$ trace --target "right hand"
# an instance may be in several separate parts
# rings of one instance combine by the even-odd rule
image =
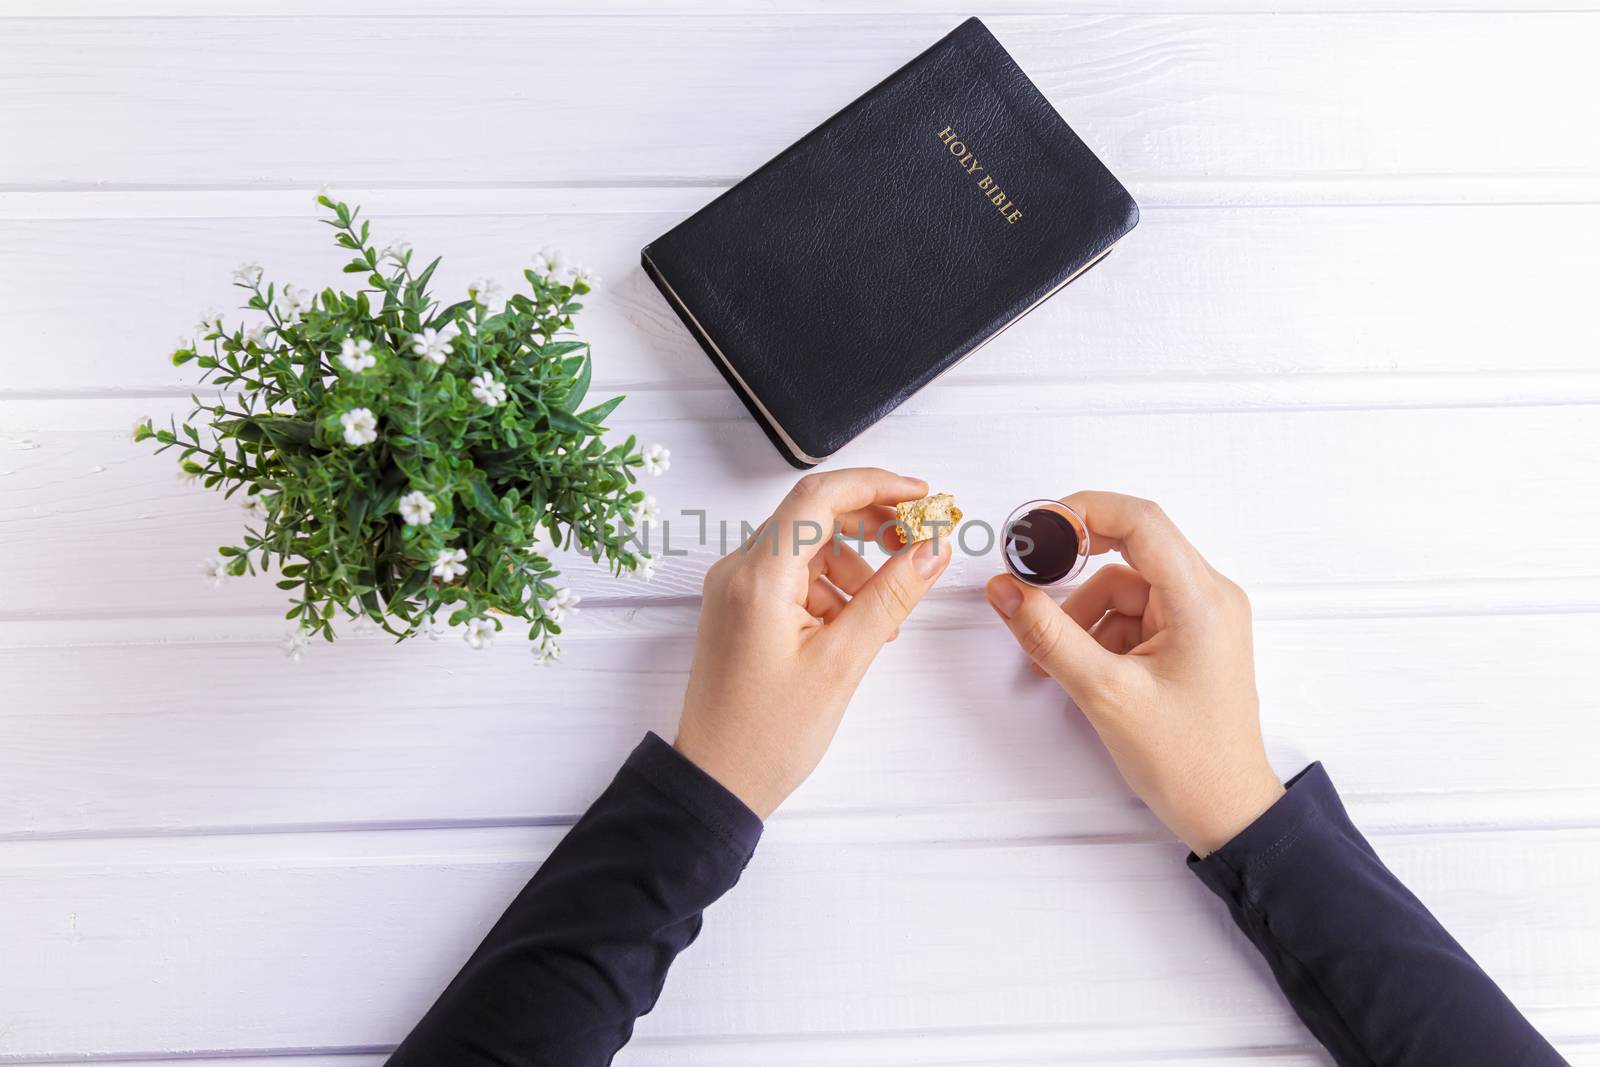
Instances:
[[[1089,525],[1092,551],[1118,550],[1128,566],[1103,566],[1057,605],[1046,592],[1003,573],[988,582],[987,598],[1035,664],[1056,680],[1089,719],[1130,787],[1165,825],[1202,857],[1221,847],[1268,809],[1285,791],[1264,755],[1254,677],[1250,604],[1242,589],[1212,568],[1155,503],[1105,492],[1082,492],[1063,498]]]
[[[902,550],[896,537],[892,558],[876,569],[832,533],[837,528],[883,533],[893,530],[894,504],[926,495],[927,483],[879,469],[857,468],[810,474],[801,479],[761,528],[761,535],[715,564],[707,575],[697,641],[676,747],[764,819],[813,771],[830,744],[858,683],[875,656],[951,562],[950,538],[935,538]]]

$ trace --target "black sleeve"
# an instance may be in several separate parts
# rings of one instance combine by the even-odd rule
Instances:
[[[1565,1062],[1452,937],[1384,865],[1350,821],[1326,772],[1318,762],[1289,781],[1287,793],[1252,825],[1204,861],[1190,855],[1189,866],[1228,906],[1236,923],[1264,955],[1279,984],[1302,1020],[1341,1065],[1452,1065],[1559,1065]]]
[[[652,732],[638,745],[612,782],[556,848],[389,1062],[390,1067],[603,1067],[629,1039],[635,1020],[654,1006],[672,961],[699,934],[702,911],[737,882],[761,834],[761,820],[722,786]]]

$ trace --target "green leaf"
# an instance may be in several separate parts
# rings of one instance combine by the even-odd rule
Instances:
[[[457,312],[470,309],[473,305],[473,301],[468,300],[455,303],[441,309],[432,317],[424,323],[424,328],[437,328],[446,323],[453,320]]]
[[[564,433],[587,436],[591,431],[591,427],[564,409],[557,407],[551,407],[547,413],[551,427]]]
[[[424,589],[430,578],[430,570],[426,566],[414,568],[400,585],[396,593],[388,598],[392,603],[397,599],[409,599],[415,596]]]
[[[219,420],[213,425],[220,435],[254,443],[269,441],[280,448],[303,449],[311,444],[315,437],[315,424],[309,421],[288,416],[266,415],[256,415],[248,418]]]
[[[435,270],[442,260],[442,257],[436,257],[416,278],[413,284],[418,292],[425,291],[428,284]]]
[[[399,498],[409,485],[409,479],[404,471],[397,468],[387,472],[372,501],[371,512],[376,515],[388,515],[393,511]]]
[[[468,484],[474,509],[481,514],[500,522],[516,523],[515,516],[506,511],[489,487],[481,475],[471,479]]]
[[[353,537],[360,537],[373,500],[372,492],[362,489],[356,489],[351,492],[346,504],[346,513],[348,528]]]
[[[593,425],[596,429],[601,428],[603,421],[626,398],[620,395],[592,407],[580,413],[577,417],[582,422]]]
[[[577,409],[588,391],[592,375],[592,358],[585,357],[581,361],[581,365],[565,400],[563,406],[569,409]]]

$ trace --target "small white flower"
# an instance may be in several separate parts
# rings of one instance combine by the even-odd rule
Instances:
[[[542,634],[532,643],[531,652],[536,662],[542,665],[549,665],[558,661],[561,657],[561,648],[549,634]]]
[[[417,632],[425,635],[432,641],[441,641],[447,631],[447,627],[439,622],[435,613],[429,612],[421,618],[417,625]]]
[[[475,280],[469,284],[468,289],[469,296],[484,307],[492,309],[503,289],[501,285],[491,278],[484,277]]]
[[[249,288],[254,288],[258,286],[263,276],[263,267],[258,263],[252,261],[243,263],[233,272],[233,283]]]
[[[441,549],[432,566],[432,575],[444,582],[449,582],[466,574],[468,569],[465,564],[466,556],[465,549]]]
[[[553,597],[542,602],[542,606],[546,615],[552,622],[559,623],[569,616],[577,612],[581,597],[570,589],[564,588],[556,591]]]
[[[399,510],[405,522],[413,527],[430,524],[437,506],[421,491],[414,491],[402,497],[399,501]]]
[[[412,347],[415,354],[441,366],[452,352],[452,335],[443,333],[430,327],[417,334],[412,335]]]
[[[261,521],[266,519],[268,515],[268,510],[262,498],[257,495],[243,497],[241,501],[241,506],[245,514],[246,519],[250,521]]]
[[[475,650],[482,650],[492,646],[496,632],[496,624],[489,618],[470,619],[466,624],[463,636],[466,643]]]
[[[335,200],[334,189],[330,183],[323,183],[319,187],[315,195],[315,202],[320,203],[321,198],[327,198],[331,200]]]
[[[495,379],[491,373],[486,373],[472,377],[470,382],[472,395],[478,400],[492,409],[507,400],[507,388],[505,383]]]
[[[283,643],[283,649],[286,656],[292,661],[299,661],[309,647],[310,635],[302,628],[297,627],[286,634]]]
[[[213,557],[201,562],[200,569],[211,588],[219,588],[226,582],[228,575],[225,561],[218,557]]]
[[[398,235],[385,245],[381,252],[382,258],[398,265],[403,264],[405,258],[412,250],[412,243],[404,235]]]
[[[565,271],[567,267],[567,261],[564,255],[559,250],[547,246],[539,251],[533,258],[532,268],[536,273],[547,276],[554,276]]]
[[[309,290],[291,285],[285,285],[280,294],[279,315],[285,325],[293,325],[300,322],[305,312],[310,309],[313,297]]]
[[[670,450],[659,444],[652,444],[643,454],[643,468],[648,474],[660,476],[670,469]]]
[[[358,373],[375,365],[376,357],[372,355],[373,342],[369,339],[345,338],[342,342],[338,360],[348,370]]]
[[[175,352],[182,352],[193,351],[196,347],[196,343],[195,338],[179,334],[176,339],[173,346]]]
[[[648,525],[656,520],[660,514],[656,499],[652,496],[646,496],[643,500],[633,505],[630,513],[633,525],[638,528]]]
[[[369,615],[363,613],[352,617],[349,632],[351,636],[362,636],[378,632],[379,628]]]
[[[267,321],[245,330],[243,336],[245,341],[258,347],[265,347],[268,335],[272,329],[271,321]]]
[[[189,486],[194,486],[200,484],[201,475],[197,472],[186,470],[180,467],[177,473],[177,477],[180,483]]]
[[[573,271],[573,280],[583,282],[592,289],[597,286],[600,280],[600,276],[589,268],[585,266],[578,266]]]
[[[653,557],[641,554],[637,556],[631,570],[631,576],[642,582],[649,582],[655,575],[657,566],[656,561]]]
[[[136,420],[131,430],[130,437],[136,442],[147,438],[154,432],[151,418],[147,416]]]
[[[201,312],[194,328],[196,334],[202,337],[214,332],[220,332],[220,322],[222,315],[221,309],[211,307]]]
[[[340,420],[344,430],[344,440],[350,445],[360,447],[371,444],[377,439],[377,421],[370,409],[363,407],[353,409],[341,415]]]

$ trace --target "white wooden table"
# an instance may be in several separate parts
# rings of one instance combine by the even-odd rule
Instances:
[[[354,639],[290,664],[279,651],[281,603],[269,580],[206,588],[195,564],[238,528],[237,508],[177,483],[172,462],[126,440],[133,418],[180,408],[191,381],[164,354],[245,257],[303,285],[337,281],[339,261],[310,205],[324,181],[446,262],[440,281],[515,276],[534,248],[557,244],[604,278],[580,326],[597,350],[596,388],[628,392],[615,424],[673,448],[672,472],[652,485],[664,507],[758,516],[793,479],[637,268],[637,249],[971,13],[947,1],[606,0],[541,11],[513,0],[279,0],[265,18],[243,0],[11,0],[0,18],[0,1064],[78,1059],[364,1067],[378,1064],[645,728],[670,730],[682,691],[705,552],[669,561],[649,587],[573,577],[586,602],[560,669],[538,670],[521,649]],[[1324,0],[1012,0],[986,21],[1145,207],[1142,224],[1114,256],[837,457],[922,474],[992,522],[1023,498],[1100,486],[1156,497],[1257,603],[1260,686],[1272,758],[1285,774],[1322,758],[1381,853],[1575,1062],[1600,1064],[1600,554],[1600,323],[1600,17],[1592,0],[1543,0],[1523,14],[1503,0]],[[993,560],[962,560],[872,672],[824,766],[777,818],[740,888],[717,906],[622,1061],[632,1066],[1324,1062],[1255,957],[1053,687],[1030,677],[980,596]]]

